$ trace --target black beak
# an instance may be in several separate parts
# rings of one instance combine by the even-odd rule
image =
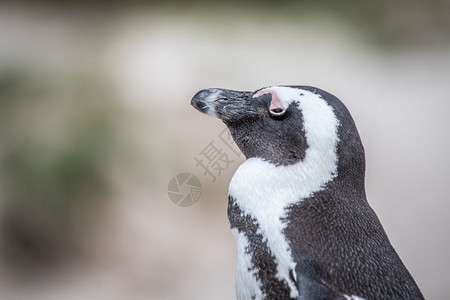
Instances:
[[[201,112],[211,116],[214,116],[219,118],[225,122],[231,122],[236,121],[246,116],[253,115],[257,113],[256,109],[252,106],[252,98],[253,92],[245,92],[222,89],[214,88],[202,90],[195,94],[191,101],[191,105]]]

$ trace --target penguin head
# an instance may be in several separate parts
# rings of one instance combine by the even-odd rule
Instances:
[[[237,145],[247,158],[257,157],[276,165],[291,165],[303,160],[308,155],[317,155],[316,161],[320,161],[322,155],[332,152],[336,153],[336,163],[340,169],[357,168],[354,172],[364,174],[364,150],[358,132],[351,116],[344,104],[336,97],[320,89],[304,86],[273,86],[260,89],[253,92],[245,91],[237,91],[213,88],[199,91],[191,100],[191,104],[198,110],[208,115],[218,117],[227,125]]]

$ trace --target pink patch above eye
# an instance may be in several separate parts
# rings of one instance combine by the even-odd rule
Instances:
[[[269,89],[265,90],[263,90],[259,91],[253,95],[253,98],[256,98],[261,96],[265,94],[271,94],[272,96],[272,97],[269,109],[272,111],[281,109],[283,111],[287,109],[283,106],[283,105],[278,97],[275,92]]]

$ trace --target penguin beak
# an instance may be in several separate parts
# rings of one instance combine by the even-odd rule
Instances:
[[[201,112],[208,115],[217,117],[227,123],[239,120],[247,116],[256,114],[257,110],[253,107],[251,99],[252,99],[253,92],[245,92],[214,88],[202,90],[195,94],[191,101],[192,106]]]

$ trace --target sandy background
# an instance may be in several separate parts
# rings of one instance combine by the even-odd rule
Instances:
[[[415,6],[389,14],[374,15],[373,31],[339,11],[297,6],[280,10],[233,6],[175,5],[146,5],[108,10],[104,6],[24,5],[0,5],[0,254],[0,298],[10,299],[234,299],[235,248],[226,217],[226,198],[229,180],[243,158],[222,147],[234,162],[214,183],[195,164],[194,158],[212,141],[220,145],[218,136],[225,126],[219,121],[200,114],[189,105],[190,98],[201,88],[220,87],[241,90],[254,90],[267,85],[294,84],[317,86],[338,96],[353,114],[366,150],[368,199],[384,226],[393,244],[428,300],[446,299],[450,291],[450,233],[449,171],[450,121],[449,117],[450,45],[445,29],[448,20],[440,18],[446,3],[433,1],[443,6],[431,12]],[[180,209],[169,201],[166,188],[171,178],[181,172],[189,172],[199,177],[203,187],[202,197],[195,206]],[[351,16],[365,16],[357,10]]]

